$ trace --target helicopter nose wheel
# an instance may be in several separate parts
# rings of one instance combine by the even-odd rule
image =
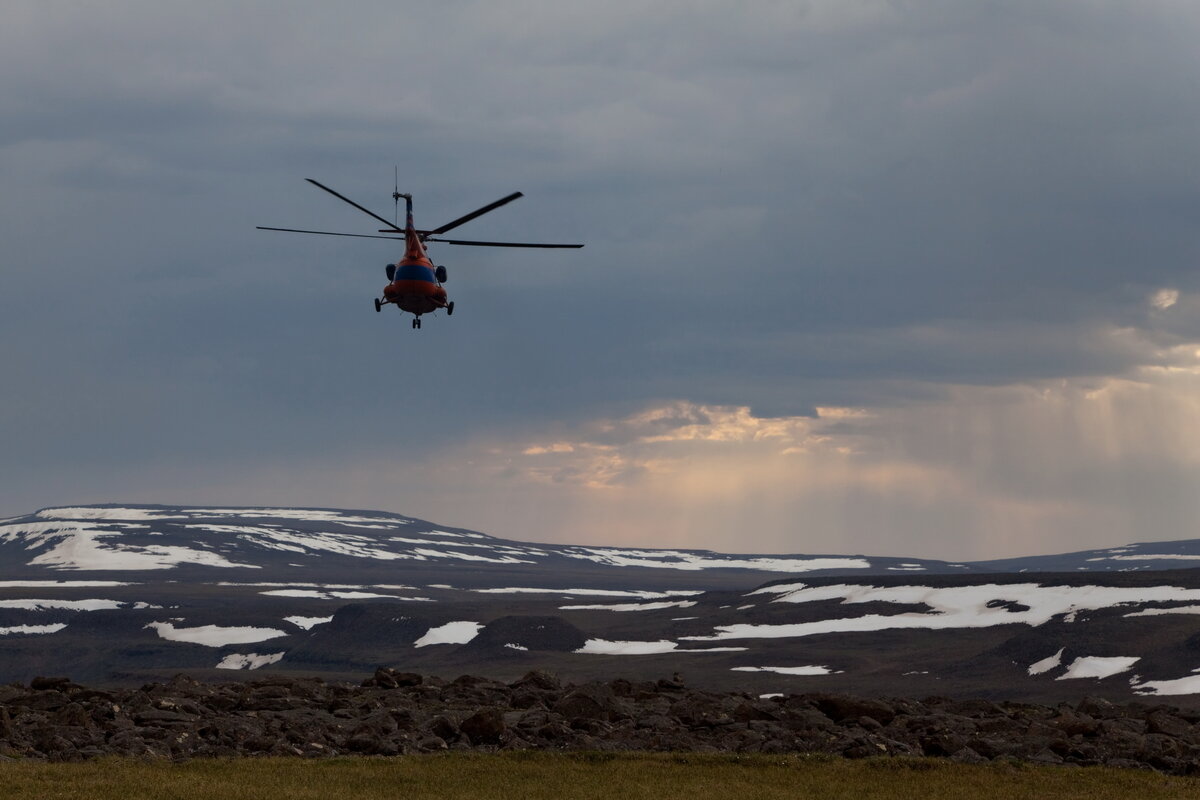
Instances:
[[[421,321],[419,317],[415,317],[412,321],[412,329],[421,329]]]
[[[454,309],[455,305],[453,301],[448,303],[446,310],[448,316],[453,314]]]
[[[376,298],[374,300],[374,306],[377,313],[381,311],[382,305],[380,299]]]

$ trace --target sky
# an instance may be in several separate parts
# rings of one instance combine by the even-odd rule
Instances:
[[[8,0],[0,39],[0,516],[88,502],[339,507],[386,510],[519,540],[778,553],[832,553],[983,559],[1196,537],[1200,490],[1200,5],[1182,0],[958,0],[566,3],[535,0],[317,3]],[[418,332],[395,309],[373,312],[398,243],[258,231],[256,225],[373,233],[379,223],[304,182],[310,176],[390,218],[395,168],[422,227],[434,227],[518,189],[526,197],[455,230],[462,238],[586,242],[584,250],[507,250],[430,245],[457,313],[427,317]]]

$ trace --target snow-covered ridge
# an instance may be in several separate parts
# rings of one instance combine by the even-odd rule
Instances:
[[[64,571],[151,571],[196,566],[223,569],[260,569],[284,556],[294,559],[289,566],[302,567],[319,557],[344,557],[383,562],[423,562],[455,564],[537,565],[568,560],[621,568],[634,567],[687,571],[737,569],[796,574],[832,570],[859,570],[871,568],[871,560],[861,556],[761,556],[731,555],[698,550],[665,550],[537,544],[505,541],[479,533],[446,530],[386,512],[345,512],[332,509],[149,507],[111,505],[50,508],[0,523],[0,546],[14,545],[30,554],[24,565]],[[920,562],[904,562],[904,570],[925,570]]]
[[[411,566],[424,564],[468,568],[488,565],[540,567],[573,563],[609,567],[682,571],[737,570],[791,574],[890,574],[1047,571],[1121,571],[1189,568],[1200,564],[1200,540],[1133,544],[1083,552],[963,564],[916,558],[882,558],[859,555],[742,555],[693,550],[543,544],[509,541],[474,532],[444,529],[426,522],[386,512],[265,507],[237,508],[104,505],[51,508],[0,521],[0,558],[13,567],[16,553],[29,553],[19,565],[58,571],[157,571],[193,567],[233,570],[279,566],[282,558],[292,567],[316,566],[319,559],[343,558]]]

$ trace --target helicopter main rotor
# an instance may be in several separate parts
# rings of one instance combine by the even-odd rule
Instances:
[[[582,248],[584,244],[508,242],[465,240],[437,238],[437,234],[445,233],[525,195],[518,191],[484,206],[434,229],[413,229],[422,242],[429,241],[464,246],[509,247],[522,248]],[[258,226],[260,230],[365,238],[404,239],[405,230],[395,222],[391,222],[331,188],[311,178],[305,180],[387,226],[379,230],[379,234],[402,234],[389,236]],[[412,194],[400,193],[397,186],[392,195],[398,211],[398,203],[401,198],[405,199],[411,214]]]

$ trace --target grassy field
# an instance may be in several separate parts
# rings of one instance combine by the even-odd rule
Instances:
[[[183,763],[106,760],[75,764],[8,762],[0,764],[0,798],[119,800],[134,798],[185,800],[303,800],[322,798],[488,800],[494,798],[640,800],[740,798],[970,798],[1057,798],[1121,799],[1190,798],[1200,797],[1200,779],[1169,777],[1146,771],[1000,765],[968,766],[926,759],[847,760],[824,757],[512,753],[499,755],[461,754],[374,759],[363,758],[320,760],[275,759],[199,760]]]

